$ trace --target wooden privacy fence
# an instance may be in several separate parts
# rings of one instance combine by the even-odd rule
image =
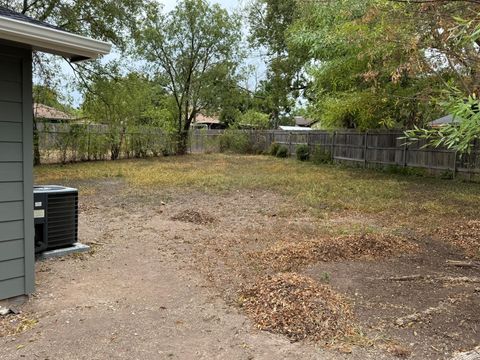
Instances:
[[[286,146],[290,155],[295,155],[298,145],[308,145],[310,152],[321,151],[334,161],[366,167],[391,166],[410,168],[422,168],[441,173],[464,174],[471,178],[480,173],[480,142],[473,143],[473,151],[468,155],[460,156],[450,149],[426,147],[423,141],[406,144],[401,131],[374,131],[362,132],[345,130],[330,132],[325,131],[239,130],[194,130],[190,133],[189,150],[193,153],[218,152],[223,151],[227,138],[241,138],[249,143],[246,151],[257,153],[266,153],[273,142]],[[67,162],[109,159],[115,146],[120,145],[118,158],[158,156],[175,153],[175,140],[172,134],[166,134],[161,129],[150,127],[140,127],[124,132],[122,140],[119,144],[119,134],[103,125],[94,125],[42,124],[39,128],[38,145],[43,162]]]
[[[468,155],[459,156],[455,151],[444,148],[425,147],[425,141],[420,141],[409,144],[402,138],[404,134],[400,131],[371,131],[363,132],[342,130],[333,132],[321,131],[294,131],[290,132],[278,130],[254,131],[237,131],[247,134],[255,148],[266,152],[273,142],[286,146],[291,156],[295,155],[298,145],[308,145],[311,153],[319,150],[329,155],[333,161],[368,167],[382,166],[380,167],[392,166],[410,168],[422,168],[435,172],[456,174],[461,173],[471,176],[480,173],[480,142],[473,143],[473,151]],[[216,142],[224,132],[223,130],[206,130],[192,134],[191,143],[192,152],[214,151]]]
[[[48,124],[38,123],[37,128],[37,137],[36,141],[41,163],[61,163],[97,160],[112,160],[112,154],[116,154],[115,158],[142,158],[170,154],[174,153],[176,146],[175,141],[172,136],[155,127],[140,126],[132,129],[112,129],[105,125],[63,124]]]

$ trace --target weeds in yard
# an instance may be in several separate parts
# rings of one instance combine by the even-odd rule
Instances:
[[[127,160],[115,162],[95,162],[66,165],[45,165],[35,169],[37,183],[58,183],[83,187],[87,181],[98,180],[119,179],[129,185],[129,190],[140,190],[144,193],[169,190],[180,191],[187,189],[208,192],[227,192],[239,190],[268,190],[278,192],[321,212],[358,212],[375,215],[396,223],[417,222],[429,226],[441,223],[443,218],[475,218],[479,216],[480,188],[477,184],[473,184],[429,178],[420,178],[324,165],[314,166],[291,159],[281,160],[264,156],[245,156],[214,154],[139,160]],[[93,186],[85,186],[88,191]]]

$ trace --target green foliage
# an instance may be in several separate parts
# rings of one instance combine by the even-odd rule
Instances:
[[[151,65],[151,69],[157,73],[159,78],[163,79],[162,86],[175,98],[176,114],[175,125],[178,142],[177,152],[183,154],[187,151],[188,132],[191,123],[200,111],[217,110],[226,93],[231,89],[237,66],[241,55],[239,46],[241,26],[237,17],[232,15],[218,5],[212,5],[204,0],[183,0],[178,2],[175,8],[167,14],[162,13],[160,6],[153,5],[145,7],[146,16],[140,23],[141,29],[135,33],[138,54]]]
[[[319,146],[317,146],[313,152],[311,156],[311,159],[313,163],[318,165],[323,164],[329,164],[333,163],[333,160],[331,152]]]
[[[242,131],[234,130],[226,130],[220,137],[219,143],[220,145],[220,152],[227,152],[243,154],[247,154],[252,152],[252,148],[248,134]]]
[[[121,52],[125,58],[127,49],[131,43],[131,34],[135,31],[138,19],[143,18],[144,9],[157,1],[151,0],[124,0],[120,1],[88,0],[0,0],[0,5],[29,16],[35,19],[49,23],[69,32],[112,43],[115,47],[116,52]],[[71,91],[65,91],[65,80],[67,85],[82,88],[88,88],[91,79],[101,73],[108,73],[108,69],[104,69],[105,61],[100,60],[76,63],[67,62],[59,56],[54,56],[35,51],[33,60],[34,81],[47,85],[51,88],[56,87],[63,90],[67,94],[71,94]],[[75,78],[65,74],[65,66],[71,68],[75,74]]]
[[[281,145],[279,143],[273,142],[272,142],[269,148],[268,153],[273,156],[277,156],[276,155]]]
[[[153,126],[163,130],[167,133],[172,130],[173,117],[172,112],[169,108],[169,97],[162,93],[158,86],[141,75],[136,73],[131,73],[124,77],[107,78],[103,77],[97,77],[91,87],[92,91],[86,93],[82,108],[85,115],[91,120],[98,124],[107,124],[108,133],[107,135],[110,143],[112,160],[117,159],[127,139],[126,134],[138,132],[140,126]],[[133,150],[132,156],[142,157],[146,156],[146,150],[155,139],[147,140],[148,134],[142,135],[142,140],[134,140],[130,139]],[[160,151],[154,150],[155,154]]]
[[[289,155],[289,150],[286,146],[282,145],[278,148],[278,149],[275,155],[280,158],[287,158]]]
[[[449,12],[466,15],[465,6],[446,2],[431,4],[421,11],[421,5],[380,0],[357,1],[353,0],[302,2],[299,19],[290,27],[288,42],[290,47],[298,52],[306,52],[312,60],[311,65],[306,69],[312,79],[312,84],[307,93],[311,117],[321,118],[323,128],[343,127],[364,129],[371,128],[411,128],[415,125],[422,125],[437,116],[440,110],[431,97],[439,95],[446,82],[450,81],[463,83],[469,70],[459,71],[469,59],[479,58],[478,53],[466,59],[461,51],[452,51],[456,47],[451,38],[454,26]],[[439,35],[438,27],[440,18],[445,34]]]
[[[309,146],[305,144],[301,144],[296,147],[296,156],[297,160],[304,161],[308,161],[310,158],[310,151]]]
[[[456,83],[457,87],[449,85],[446,92],[447,100],[443,102],[443,108],[454,117],[454,122],[435,129],[426,129],[415,126],[413,130],[405,131],[405,139],[412,141],[425,141],[425,146],[444,147],[454,150],[462,155],[470,153],[474,144],[480,138],[480,103],[478,99],[480,83],[480,79],[477,75],[480,69],[480,56],[478,49],[480,42],[480,19],[476,16],[472,17],[472,13],[462,11],[453,3],[437,9],[437,16],[446,17],[445,24],[442,28],[446,34],[442,39],[430,38],[430,46],[443,50],[444,62],[448,62],[448,70],[456,76],[456,81],[451,80],[450,83]],[[480,11],[480,4],[472,4],[476,11]]]
[[[268,129],[270,125],[269,119],[269,115],[253,110],[249,110],[240,116],[238,122],[235,124],[239,127],[246,127],[255,129],[259,130]]]
[[[405,139],[411,142],[422,140],[426,141],[426,146],[430,146],[439,147],[443,146],[456,151],[462,154],[471,152],[475,140],[480,139],[480,103],[474,94],[466,99],[458,98],[462,95],[457,94],[452,97],[450,103],[445,106],[454,117],[454,122],[434,129],[423,129],[416,127],[413,130],[405,131]]]
[[[257,95],[258,109],[270,115],[273,127],[277,128],[282,114],[290,112],[295,105],[295,100],[299,94],[299,90],[304,88],[306,81],[301,70],[305,61],[303,53],[292,53],[292,49],[287,46],[288,27],[298,18],[298,0],[255,0],[250,3],[248,11],[248,17],[250,28],[249,41],[254,48],[267,50],[267,70],[266,79],[261,82]]]
[[[59,94],[57,90],[48,86],[35,84],[33,86],[32,93],[34,102],[37,103],[52,107],[54,108],[68,113],[73,110],[64,104],[64,100],[61,94]]]

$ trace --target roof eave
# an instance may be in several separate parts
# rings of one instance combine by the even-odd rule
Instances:
[[[52,28],[50,28],[18,20],[0,16],[0,38],[11,41],[32,46],[33,49],[66,57],[74,61],[89,59],[94,59],[107,54],[111,51],[111,44]]]

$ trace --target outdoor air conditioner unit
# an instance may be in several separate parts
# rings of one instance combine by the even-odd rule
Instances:
[[[53,185],[44,185],[40,186],[34,186],[34,212],[35,234],[35,252],[38,253],[48,250],[52,250],[71,246],[77,242],[78,238],[78,190],[71,188]]]

